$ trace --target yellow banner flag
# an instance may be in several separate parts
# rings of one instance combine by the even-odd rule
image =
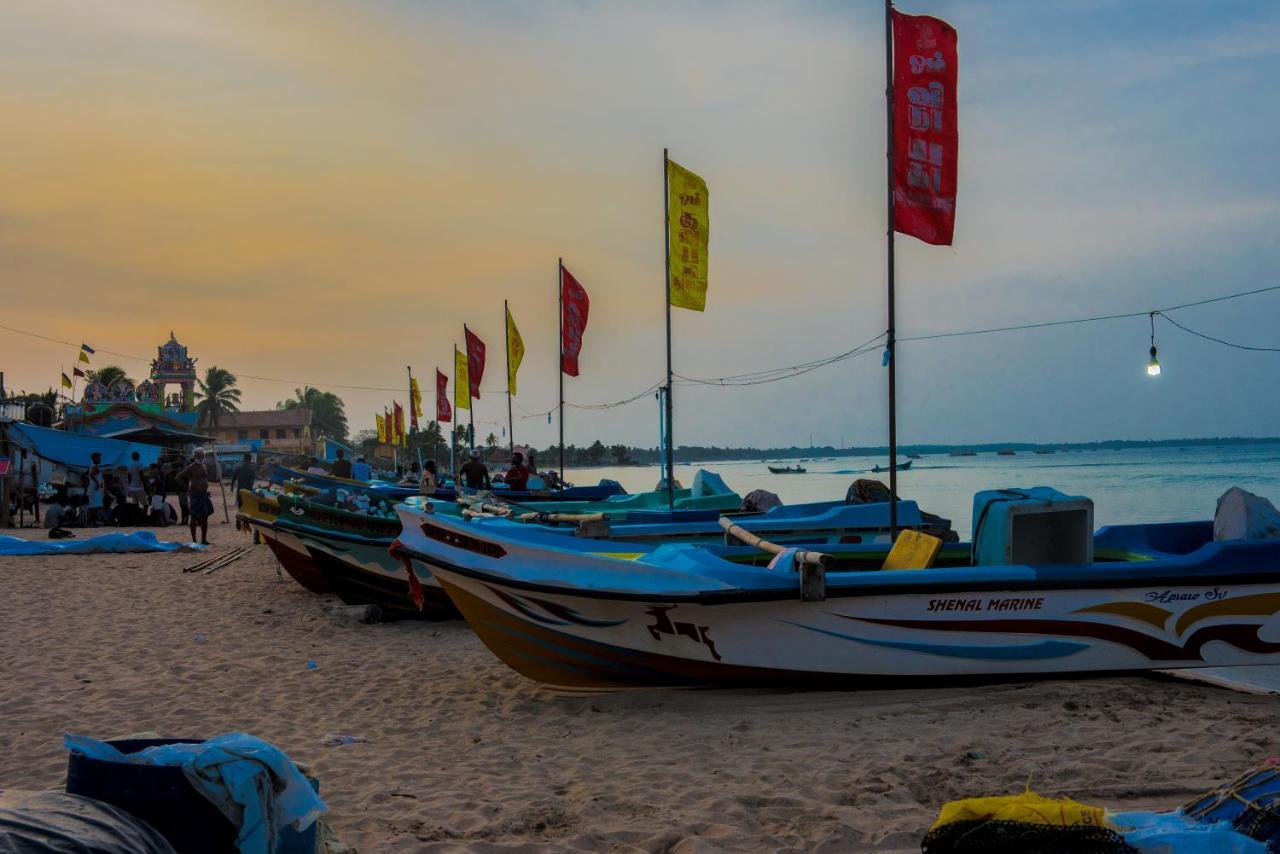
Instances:
[[[66,388],[72,388],[73,384],[70,378],[63,372],[61,375],[61,385]]]
[[[416,426],[416,418],[423,417],[422,402],[422,397],[417,378],[410,378],[410,385],[411,413],[415,420],[413,425]]]
[[[378,438],[378,443],[387,443],[387,429],[386,420],[382,414],[375,414]]]
[[[83,350],[79,353],[78,360],[79,362],[85,364],[91,364],[88,355]]]
[[[460,352],[455,345],[454,407],[458,410],[465,409],[470,410],[471,406],[467,354]]]
[[[670,305],[697,311],[704,311],[708,284],[707,263],[709,232],[709,200],[707,188],[703,179],[672,161],[667,160],[667,178],[669,198],[668,216],[670,264]]]
[[[508,386],[509,394],[513,395],[517,394],[517,373],[525,352],[525,348],[520,334],[508,307],[506,313],[507,359]]]

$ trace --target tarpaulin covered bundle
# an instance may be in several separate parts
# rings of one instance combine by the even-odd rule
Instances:
[[[1109,813],[1108,818],[1124,836],[1126,842],[1142,854],[1268,854],[1267,846],[1237,831],[1228,823],[1220,822],[1205,824],[1199,822],[1179,810],[1170,812],[1146,812]]]
[[[110,744],[87,737],[69,734],[63,735],[67,750],[104,762],[180,766],[192,787],[213,804],[237,829],[237,846],[241,854],[271,854],[275,852],[280,830],[289,827],[299,830],[309,827],[327,807],[289,757],[270,743],[244,733],[231,733],[198,743],[169,743],[126,755]]]
[[[161,448],[151,445],[92,436],[37,426],[21,422],[11,422],[4,427],[11,444],[51,463],[79,469],[87,469],[92,465],[91,454],[98,453],[101,457],[101,465],[110,468],[128,466],[132,460],[132,453],[138,452],[142,466],[158,461]]]
[[[37,792],[17,790],[0,791],[0,851],[48,854],[174,854],[174,850],[168,841],[150,826],[123,810],[111,805],[82,796],[50,791]]]
[[[1200,822],[1226,822],[1242,833],[1265,844],[1273,854],[1280,854],[1280,760],[1272,758],[1229,783],[1184,806],[1182,812]]]
[[[25,539],[11,536],[0,535],[0,556],[20,556],[62,554],[124,553],[141,552],[167,552],[192,550],[192,546],[171,542],[159,541],[152,531],[141,531],[133,533],[110,532],[83,539],[54,541]]]
[[[1218,499],[1214,520],[1214,541],[1280,538],[1280,511],[1267,499],[1237,487],[1232,487]]]
[[[922,842],[923,854],[1002,854],[1024,854],[1028,852],[1054,852],[1058,854],[1132,854],[1136,851],[1107,823],[1104,810],[1067,799],[1049,799],[1028,790],[1019,795],[967,799],[948,803],[941,810],[938,818]]]

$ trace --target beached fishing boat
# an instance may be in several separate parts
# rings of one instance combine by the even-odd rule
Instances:
[[[392,556],[389,550],[400,531],[400,519],[345,511],[296,497],[283,496],[275,528],[294,539],[325,582],[328,589],[348,604],[377,604],[389,619],[444,619],[458,617],[458,613],[425,567],[413,567],[415,580],[411,582],[406,559]]]
[[[907,460],[909,461],[897,465],[898,471],[909,470],[914,460]],[[883,466],[876,464],[871,471],[874,473],[880,473],[889,471],[889,466]]]
[[[398,500],[419,495],[417,484],[406,484],[375,480],[368,482],[337,477],[333,475],[304,471],[277,464],[273,468],[270,478],[272,482],[294,486],[301,485],[307,489],[359,491],[390,500]],[[614,480],[601,480],[598,484],[589,486],[574,486],[559,490],[512,490],[495,483],[493,492],[511,501],[530,502],[580,502],[601,501],[615,496],[626,495],[625,489]],[[429,497],[441,501],[454,501],[459,494],[450,481],[447,486],[440,488]],[[471,491],[464,488],[464,494]]]
[[[972,563],[966,549],[947,548],[932,568],[878,570],[883,547],[831,546],[821,564],[790,565],[794,551],[767,567],[761,554],[740,547],[665,545],[656,548],[565,539],[553,545],[511,537],[455,518],[404,516],[400,547],[421,558],[485,644],[508,665],[533,679],[557,685],[603,687],[633,685],[802,682],[858,686],[918,680],[937,685],[940,680],[1280,663],[1280,540],[1213,541],[1210,522],[1115,526],[1090,536],[1081,513],[1049,539],[1045,519],[1028,518],[1024,539],[1032,560]],[[1088,559],[1041,561],[1069,529],[1086,537],[1068,546]],[[979,521],[1013,516],[1017,504],[991,503]]]
[[[287,530],[281,530],[275,525],[281,509],[280,502],[289,500],[292,496],[286,495],[271,495],[248,490],[240,490],[241,506],[236,517],[249,526],[268,547],[272,552],[281,568],[303,587],[315,593],[328,593],[329,589],[326,579],[316,566],[303,545]]]
[[[806,473],[806,469],[802,466],[796,465],[798,466],[786,466],[782,467],[768,466],[768,470],[773,474],[797,474]]]

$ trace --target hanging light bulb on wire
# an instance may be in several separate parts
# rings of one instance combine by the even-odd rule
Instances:
[[[1148,376],[1154,377],[1161,376],[1162,370],[1157,355],[1157,349],[1154,338],[1154,318],[1158,312],[1153,310],[1149,315],[1151,333],[1150,342],[1150,360],[1147,367],[1147,372]]]

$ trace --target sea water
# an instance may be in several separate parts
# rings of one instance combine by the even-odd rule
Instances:
[[[1042,456],[1024,450],[1011,457],[984,452],[970,458],[928,454],[913,462],[909,470],[899,472],[899,496],[916,500],[921,508],[949,519],[962,539],[970,537],[973,494],[987,488],[1049,486],[1067,494],[1091,498],[1095,508],[1095,525],[1204,520],[1213,519],[1218,497],[1235,485],[1280,504],[1280,444],[1228,445],[1060,451]],[[770,474],[765,460],[677,464],[675,477],[687,487],[701,467],[718,473],[742,496],[759,488],[775,493],[787,504],[840,500],[855,478],[873,478],[887,483],[888,473],[872,473],[873,466],[888,464],[884,457],[844,456],[829,459],[770,461],[776,466],[803,464],[807,474]],[[630,492],[652,490],[662,473],[657,466],[627,466],[569,470],[569,479],[579,484],[595,483],[601,478],[616,479]],[[1280,691],[1280,667],[1211,668],[1214,678],[1260,690]]]

